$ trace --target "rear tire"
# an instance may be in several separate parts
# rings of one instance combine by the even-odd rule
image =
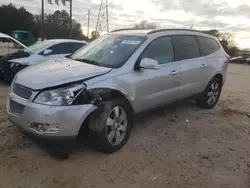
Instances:
[[[211,109],[212,108],[216,105],[219,99],[222,87],[222,83],[221,80],[215,77],[210,81],[205,90],[202,94],[196,101],[201,108]]]
[[[111,153],[115,152],[119,150],[126,144],[129,137],[132,125],[132,111],[129,105],[125,100],[121,99],[106,101],[90,116],[88,124],[89,126],[89,139],[92,146],[97,150],[101,152],[107,153]]]

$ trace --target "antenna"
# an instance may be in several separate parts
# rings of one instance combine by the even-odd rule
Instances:
[[[190,30],[194,27],[193,26],[192,24]]]

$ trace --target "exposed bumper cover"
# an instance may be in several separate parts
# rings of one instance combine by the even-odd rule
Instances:
[[[30,101],[22,98],[18,96],[13,93],[9,93],[9,98],[7,104],[7,111],[9,120],[14,124],[20,128],[25,132],[32,135],[39,137],[49,138],[56,137],[76,137],[78,134],[82,124],[89,114],[97,108],[97,107],[91,104],[84,105],[68,106],[50,106],[37,104]],[[32,123],[37,123],[53,125],[57,124],[60,128],[59,132],[47,133],[49,132],[41,133],[31,128],[30,127]],[[10,106],[10,100],[13,101],[19,105],[16,113]]]

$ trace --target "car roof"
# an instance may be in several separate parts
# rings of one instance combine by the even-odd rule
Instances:
[[[0,37],[5,38],[10,38],[10,36],[2,33],[0,33]]]
[[[112,31],[110,32],[112,33],[126,35],[144,36],[148,36],[161,33],[165,33],[173,35],[177,34],[182,35],[182,34],[189,35],[194,35],[203,36],[216,39],[217,38],[211,35],[207,34],[206,34],[200,31],[188,29],[177,29],[179,28],[171,29],[144,29],[130,28],[126,28],[124,29],[120,29]]]
[[[154,30],[150,29],[141,29],[129,28],[127,29],[122,29],[111,31],[111,33],[126,35],[130,35],[143,36],[147,36],[148,33]]]
[[[50,39],[46,41],[50,41],[56,43],[72,42],[81,43],[85,43],[85,44],[88,42],[80,40],[68,39]]]

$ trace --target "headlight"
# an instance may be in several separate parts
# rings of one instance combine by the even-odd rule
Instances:
[[[50,90],[44,91],[39,94],[35,99],[34,102],[37,103],[47,105],[58,106],[67,105],[71,105],[75,99],[80,93],[82,91],[86,88],[86,85],[84,84],[74,84],[66,87]]]

